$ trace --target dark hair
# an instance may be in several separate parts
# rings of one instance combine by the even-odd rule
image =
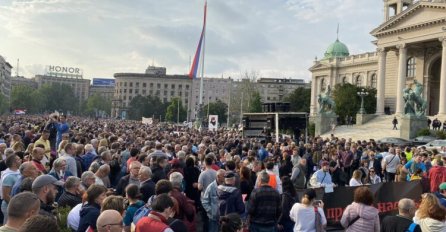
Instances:
[[[205,161],[205,165],[209,166],[212,165],[213,159],[211,156],[206,156],[204,160]]]
[[[33,178],[29,177],[23,179],[20,185],[20,190],[18,191],[22,192],[29,191],[27,192],[32,192],[32,188]]]
[[[20,193],[11,198],[10,203],[9,201],[7,211],[8,217],[12,218],[25,219],[28,212],[34,208],[38,211],[38,207],[40,204],[39,199],[34,193],[28,192],[23,192],[25,193]]]
[[[23,224],[19,230],[19,232],[36,232],[47,231],[58,232],[60,231],[57,223],[56,220],[51,217],[40,215],[36,215],[27,219],[24,224]]]
[[[130,151],[130,156],[132,157],[136,157],[138,155],[139,151],[138,149],[134,148],[133,147]]]
[[[87,201],[90,205],[95,203],[95,201],[99,196],[107,191],[107,188],[101,185],[96,184],[92,184],[87,190],[86,192],[87,196]]]
[[[367,205],[372,205],[374,200],[373,194],[369,189],[368,187],[359,187],[355,189],[354,194],[354,202],[359,203],[361,203]]]
[[[228,169],[232,171],[235,170],[236,166],[235,162],[231,160],[232,161],[227,161],[225,165]]]
[[[158,164],[158,165],[166,160],[166,158],[162,156],[160,156],[156,158],[156,164]]]
[[[281,179],[283,191],[285,194],[285,192],[289,193],[292,197],[295,197],[297,194],[293,184],[290,178],[291,177],[285,176],[284,175]]]
[[[12,166],[16,160],[16,157],[19,157],[15,154],[13,154],[7,157],[6,158],[5,163],[8,168],[12,167]]]
[[[274,168],[274,162],[270,161],[266,163],[266,169],[270,170]]]
[[[189,157],[187,158],[185,164],[186,162],[186,167],[194,167],[195,163],[194,164],[194,159],[191,157]]]
[[[143,154],[138,157],[138,161],[141,163],[143,163],[148,155],[147,154]]]
[[[163,194],[157,195],[151,204],[152,210],[156,211],[157,212],[162,212],[166,209],[174,206],[174,204],[171,198],[168,194],[164,193]]]
[[[239,214],[235,213],[230,213],[225,216],[221,216],[220,219],[220,231],[223,232],[235,232],[241,229],[242,229],[242,222]]]
[[[140,190],[138,186],[134,184],[130,184],[126,187],[125,191],[128,198],[133,199],[138,199],[140,196]]]
[[[161,194],[168,193],[173,190],[173,187],[171,182],[163,179],[158,181],[155,186],[155,194],[157,195]]]
[[[251,180],[250,175],[251,177],[251,173],[250,169],[244,166],[240,168],[240,179],[242,180],[246,180],[250,181]]]

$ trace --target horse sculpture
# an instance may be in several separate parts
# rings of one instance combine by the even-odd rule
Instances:
[[[325,95],[319,94],[318,97],[319,109],[319,113],[329,113],[334,112],[335,104],[335,103],[331,97],[331,89],[329,85],[328,85],[325,93],[323,94]]]
[[[405,102],[404,109],[404,113],[407,115],[413,115],[420,116],[425,115],[426,105],[427,105],[426,100],[424,100],[422,95],[423,93],[423,86],[415,80],[414,81],[415,88],[413,89],[409,87],[405,88],[403,91],[403,98]]]

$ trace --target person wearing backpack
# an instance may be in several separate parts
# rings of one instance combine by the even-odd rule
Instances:
[[[379,232],[380,230],[379,211],[373,205],[374,199],[373,194],[368,187],[362,186],[364,187],[357,187],[354,192],[354,202],[346,207],[341,218],[340,223],[344,227],[346,232]]]
[[[161,194],[156,196],[151,205],[152,209],[148,216],[142,218],[137,222],[136,227],[136,232],[143,232],[147,231],[154,232],[174,232],[168,225],[168,219],[174,212],[173,208],[174,204],[172,199],[166,194]]]
[[[416,208],[415,202],[413,200],[406,198],[402,198],[398,203],[398,215],[395,216],[391,215],[388,216],[383,219],[381,227],[381,232],[393,232],[397,231],[412,232],[421,232],[421,229],[419,225],[413,222],[412,218],[413,218],[415,214]]]

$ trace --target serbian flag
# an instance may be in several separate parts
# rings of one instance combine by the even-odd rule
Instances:
[[[189,76],[190,79],[193,79],[197,77],[197,73],[199,65],[200,56],[203,42],[204,38],[206,22],[207,3],[207,1],[205,2],[204,11],[204,19],[203,26],[199,42],[197,48],[190,71]]]

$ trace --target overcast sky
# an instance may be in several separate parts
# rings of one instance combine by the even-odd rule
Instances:
[[[28,77],[43,73],[47,65],[56,65],[82,68],[84,72],[84,78],[111,77],[117,72],[143,72],[148,65],[162,66],[167,68],[168,74],[185,74],[189,72],[190,61],[196,49],[202,26],[204,0],[0,0],[0,54],[15,67],[18,58],[20,61],[19,74]],[[339,39],[347,45],[351,54],[375,51],[371,41],[375,39],[368,33],[383,21],[383,0],[208,0],[208,12],[206,42],[205,75],[212,77],[231,76],[237,78],[242,73],[255,71],[262,77],[281,77],[302,78],[308,81],[311,75],[308,69],[312,64],[316,56],[321,57],[329,44],[335,41],[337,24],[340,24]]]

